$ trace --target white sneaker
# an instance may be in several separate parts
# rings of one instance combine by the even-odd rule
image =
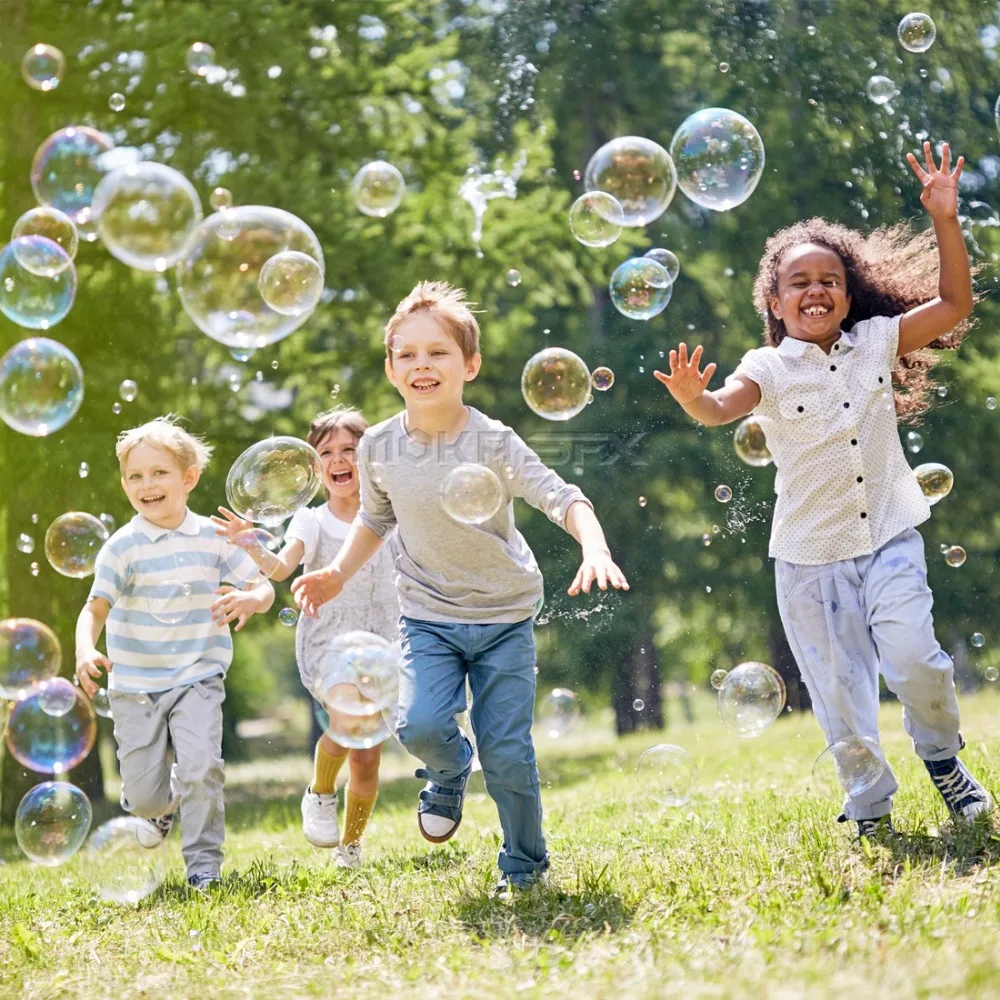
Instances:
[[[303,833],[307,841],[315,847],[326,848],[336,847],[340,842],[340,834],[337,815],[337,794],[314,794],[309,786],[305,791],[301,803]]]
[[[135,833],[137,841],[143,848],[152,849],[159,847],[165,840],[171,828],[175,813],[150,819],[137,818]]]
[[[361,844],[340,844],[333,850],[333,857],[334,863],[337,867],[353,869],[358,868],[363,864],[363,854]]]

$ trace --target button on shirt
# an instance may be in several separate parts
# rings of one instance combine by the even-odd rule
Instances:
[[[762,427],[777,470],[774,490],[777,494],[769,550],[771,557],[798,564],[822,564],[870,554],[902,531],[924,522],[930,515],[930,508],[905,458],[899,439],[890,373],[896,358],[900,317],[876,317],[858,323],[834,344],[829,356],[817,345],[787,336],[777,348],[767,347],[748,351],[733,375],[747,377],[759,386],[762,398],[753,412]]]

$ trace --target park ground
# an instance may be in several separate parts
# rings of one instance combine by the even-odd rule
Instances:
[[[82,854],[63,867],[43,869],[24,862],[10,838],[0,848],[0,997],[102,997],[443,997],[739,997],[868,996],[883,998],[997,996],[1000,968],[1000,840],[988,826],[955,830],[911,750],[894,703],[883,707],[884,745],[901,781],[894,817],[902,835],[887,843],[856,842],[848,825],[835,823],[839,802],[810,772],[823,743],[812,716],[786,715],[756,741],[726,734],[707,700],[696,704],[696,721],[618,741],[600,718],[563,739],[539,742],[539,759],[553,867],[549,885],[508,902],[492,898],[497,822],[478,775],[456,840],[435,849],[420,839],[414,821],[416,782],[403,755],[389,755],[380,800],[366,840],[367,864],[356,872],[337,869],[300,837],[298,801],[310,767],[305,755],[232,766],[228,775],[228,857],[223,888],[203,897],[185,889],[176,833],[169,838],[170,873],[162,888],[133,909],[102,902],[87,881]],[[682,744],[696,756],[701,776],[692,800],[679,808],[665,808],[635,776],[634,762],[643,749],[660,740]],[[996,794],[1000,789],[1000,692],[989,689],[963,701],[966,761]]]

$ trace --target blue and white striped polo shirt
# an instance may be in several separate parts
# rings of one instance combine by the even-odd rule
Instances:
[[[224,676],[232,659],[232,642],[229,627],[213,625],[209,609],[218,596],[213,591],[224,582],[241,588],[260,578],[260,571],[247,554],[217,534],[212,521],[188,510],[184,522],[175,530],[156,526],[139,514],[111,536],[98,554],[90,599],[103,598],[112,605],[106,626],[107,652],[113,665],[108,684],[111,690],[130,693],[156,692],[194,683],[211,676]]]

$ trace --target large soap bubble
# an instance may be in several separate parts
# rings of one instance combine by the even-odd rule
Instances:
[[[368,163],[358,171],[352,182],[352,193],[358,209],[365,214],[377,218],[384,218],[393,212],[399,205],[405,192],[405,181],[400,171],[392,164],[381,160]]]
[[[784,708],[786,694],[783,680],[773,668],[763,663],[748,662],[739,665],[727,673],[718,694],[718,706],[720,715],[725,725],[738,736],[748,738],[757,737],[772,724]]]
[[[391,643],[383,637],[364,631],[356,630],[336,636],[323,651],[312,692],[328,711],[342,710],[353,713],[359,705],[356,692],[374,706],[364,714],[381,711],[397,699],[402,651],[398,643]],[[353,688],[355,693],[346,689]]]
[[[569,224],[572,234],[581,244],[592,247],[605,247],[615,242],[620,236],[624,223],[624,214],[621,205],[614,196],[603,191],[588,191],[575,200],[569,211]]]
[[[665,309],[672,297],[673,285],[666,268],[651,258],[642,257],[626,260],[613,272],[609,285],[611,299],[618,311],[630,319],[647,320],[657,315]]]
[[[555,421],[567,421],[583,410],[590,395],[591,381],[590,372],[581,358],[574,353],[563,348],[549,348],[537,353],[528,360],[522,372],[521,387],[523,396],[530,409],[539,416]]]
[[[887,766],[885,754],[875,740],[868,737],[850,736],[827,747],[818,757],[813,768],[813,779],[822,790],[829,792],[839,786],[852,798],[859,796],[875,786],[882,776]]]
[[[178,263],[177,282],[182,304],[191,319],[204,333],[230,348],[254,350],[279,341],[304,323],[309,315],[284,315],[271,309],[260,294],[259,281],[261,269],[276,254],[292,250],[312,256],[322,267],[325,260],[319,242],[312,230],[296,216],[275,208],[256,206],[239,206],[215,213],[201,223],[192,234],[186,253]]]
[[[47,529],[44,540],[45,554],[52,568],[64,576],[75,578],[83,578],[92,574],[99,551],[109,537],[109,532],[99,518],[84,512],[68,512],[56,518]]]
[[[321,461],[316,450],[298,438],[283,436],[266,439],[251,446],[236,459],[227,475],[226,494],[230,508],[244,518],[270,526],[280,524],[314,497],[322,483]]]
[[[84,856],[85,862],[83,869],[88,880],[101,898],[107,901],[134,905],[151,894],[162,884],[166,869],[166,857],[162,847],[147,848],[142,846],[140,839],[148,822],[136,817],[127,816],[110,820],[98,828],[89,839]]]
[[[580,715],[580,705],[578,697],[571,689],[555,688],[542,701],[537,712],[537,725],[549,738],[558,738],[569,732],[578,722]]]
[[[29,436],[42,437],[60,429],[75,415],[83,400],[83,372],[75,355],[61,343],[45,338],[30,338],[13,345],[0,360],[0,419],[15,431]]]
[[[314,310],[322,295],[324,276],[322,267],[313,256],[297,251],[284,251],[269,259],[260,271],[259,284],[260,293],[266,304],[276,312],[288,316],[301,316],[309,314]]]
[[[929,504],[933,506],[949,494],[953,488],[954,478],[952,471],[945,465],[938,463],[925,463],[916,467],[913,471],[914,476]]]
[[[21,76],[30,88],[46,93],[57,88],[65,72],[66,62],[63,53],[54,45],[39,43],[27,50],[21,61]]]
[[[107,170],[106,154],[114,148],[114,142],[107,135],[89,127],[73,126],[57,131],[44,140],[36,152],[31,167],[31,185],[38,204],[53,206],[68,215],[78,227],[94,223],[90,205],[95,189]]]
[[[27,618],[11,618],[0,621],[0,700],[14,700],[22,698],[40,684],[56,676],[60,668],[62,655],[60,644],[54,632],[42,622]]]
[[[282,567],[280,561],[275,553],[275,549],[279,544],[272,534],[263,529],[257,528],[250,528],[237,533],[232,540],[233,544],[247,552],[265,575],[269,577]]]
[[[681,747],[670,744],[657,744],[642,753],[636,763],[636,771],[642,783],[643,791],[662,804],[673,807],[684,805],[690,800],[698,778],[698,769],[690,753]]]
[[[14,224],[11,237],[19,263],[30,271],[50,276],[59,271],[50,271],[51,265],[47,260],[43,271],[35,271],[34,253],[27,253],[22,257],[17,241],[19,237],[30,236],[41,236],[56,243],[63,249],[70,260],[75,258],[78,248],[79,239],[76,227],[72,219],[62,211],[51,206],[39,206],[22,214]]]
[[[764,432],[758,420],[751,416],[746,418],[737,426],[733,437],[734,449],[741,460],[748,465],[756,467],[764,467],[772,462],[773,458],[767,446]]]
[[[74,701],[72,707],[61,715],[53,715],[43,707],[41,690],[34,689],[14,704],[9,717],[6,735],[7,747],[16,760],[28,769],[43,773],[64,774],[79,764],[91,750],[96,736],[96,718],[90,703],[80,688],[75,688],[63,679],[54,679],[50,684],[60,680],[67,684],[73,692]]]
[[[622,207],[621,225],[633,227],[643,226],[659,217],[669,205],[676,190],[677,176],[672,158],[663,147],[648,139],[635,136],[625,136],[609,141],[594,153],[586,167],[584,182],[587,191],[603,191],[613,196]]]
[[[92,820],[92,809],[89,799],[81,789],[67,782],[47,781],[33,787],[22,798],[15,814],[15,838],[23,853],[36,864],[53,867],[65,863],[82,845],[89,831]]]
[[[452,469],[445,478],[441,487],[441,498],[445,511],[455,520],[464,524],[481,524],[493,517],[500,508],[504,496],[502,484],[494,472],[485,466],[472,463],[463,463]]]
[[[76,270],[69,255],[59,244],[41,235],[19,236],[0,252],[0,311],[16,324],[25,328],[47,330],[65,318],[74,303],[77,286]]]
[[[742,115],[724,108],[708,108],[692,114],[679,127],[672,138],[670,149],[677,171],[678,183],[684,193],[699,206],[716,211],[730,210],[746,201],[754,191],[762,175],[765,162],[764,144],[754,125]]]
[[[928,50],[936,39],[936,27],[932,18],[924,13],[914,12],[906,15],[900,20],[897,30],[898,39],[903,47],[909,52],[920,53]]]
[[[108,250],[126,265],[140,270],[161,272],[175,265],[185,251],[189,237],[203,217],[200,200],[194,186],[177,170],[159,163],[146,162],[119,167],[103,177],[93,194],[92,213],[97,218],[100,236]]]

